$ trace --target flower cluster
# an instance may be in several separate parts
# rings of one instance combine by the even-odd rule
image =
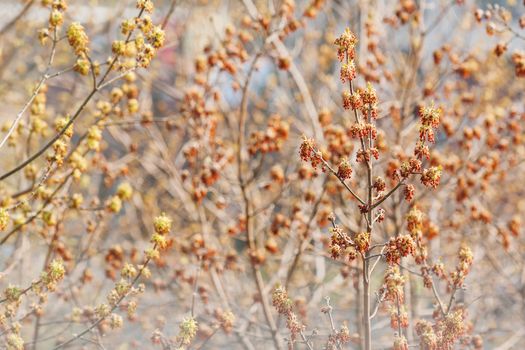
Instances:
[[[438,350],[438,338],[431,323],[425,320],[421,320],[416,323],[415,328],[416,332],[419,337],[420,341],[420,347],[423,349],[434,350]]]
[[[217,320],[218,324],[223,330],[226,334],[230,334],[233,330],[236,318],[234,314],[230,311],[224,311],[221,309],[217,309],[214,311],[214,315]]]
[[[440,182],[442,171],[441,165],[436,167],[431,167],[423,170],[421,177],[421,183],[426,186],[434,189],[438,187]]]
[[[452,283],[455,288],[461,288],[473,262],[473,254],[470,248],[466,245],[462,245],[459,250],[458,254],[459,262],[457,266],[455,271],[451,273],[451,277]]]
[[[403,290],[405,282],[405,278],[401,274],[397,265],[389,266],[384,276],[384,284],[382,288],[385,296],[385,300],[402,303],[404,300],[404,292]]]
[[[301,159],[306,162],[310,162],[314,169],[321,164],[323,160],[322,153],[316,149],[316,145],[314,140],[310,139],[303,135],[303,140],[300,146],[300,151],[299,151]]]
[[[305,328],[299,320],[297,316],[293,311],[293,302],[288,296],[288,294],[284,287],[278,285],[274,289],[272,295],[272,303],[275,308],[280,315],[286,317],[287,323],[287,327],[290,332],[290,344],[294,343],[298,336]]]
[[[394,339],[393,350],[408,350],[409,348],[407,339],[402,335],[396,335]]]
[[[433,143],[435,142],[435,136],[434,131],[440,124],[440,120],[442,113],[441,108],[431,105],[430,107],[422,106],[420,107],[418,112],[421,124],[419,131],[421,141],[427,141]]]
[[[59,0],[55,1],[43,1],[43,6],[51,6],[51,12],[49,18],[49,29],[53,29],[62,25],[64,20],[64,13],[67,9],[67,4],[65,0]]]
[[[403,304],[394,306],[392,305],[390,308],[390,325],[392,329],[407,328],[408,328],[409,324],[408,314]]]
[[[335,223],[331,229],[331,236],[329,246],[329,250],[333,259],[337,259],[341,257],[345,257],[350,261],[355,259],[357,257],[357,253],[355,244],[347,234]]]
[[[46,271],[42,272],[41,280],[43,284],[48,290],[53,291],[56,289],[57,284],[64,278],[65,274],[65,269],[61,260],[53,260],[49,265]]]
[[[400,263],[402,257],[406,257],[410,255],[414,255],[415,251],[415,244],[413,239],[411,235],[407,234],[403,235],[399,235],[390,239],[386,249],[385,257],[388,264],[392,265]]]
[[[278,115],[272,115],[268,120],[268,125],[266,131],[257,131],[251,134],[249,144],[249,152],[252,156],[258,152],[263,154],[267,153],[280,151],[289,134],[289,129],[290,127],[288,122],[282,119],[282,117]]]
[[[142,11],[140,15],[132,19],[126,19],[121,24],[121,33],[126,36],[125,40],[115,40],[112,44],[112,51],[119,62],[118,67],[123,70],[131,70],[137,67],[147,68],[159,49],[164,45],[165,39],[165,32],[160,26],[156,26],[149,15],[142,15]],[[147,13],[153,12],[153,3],[149,0],[137,0],[137,7]],[[132,38],[133,31],[138,28],[140,32],[136,34],[134,38]]]
[[[191,316],[184,319],[179,325],[179,333],[177,336],[178,343],[179,341],[181,345],[190,345],[197,333],[198,329],[198,322]]]
[[[355,34],[348,28],[346,28],[343,34],[334,41],[334,43],[337,47],[337,53],[338,59],[342,62],[346,58],[352,61],[355,56],[355,48],[358,40]]]
[[[114,213],[119,213],[122,208],[123,202],[130,200],[133,193],[132,187],[129,183],[125,182],[120,184],[117,189],[116,194],[111,197],[107,200],[106,207],[109,212]]]
[[[339,164],[337,172],[337,175],[340,179],[345,180],[350,178],[352,174],[352,169],[350,164],[347,159],[343,159]]]
[[[437,327],[439,336],[438,347],[440,349],[453,349],[454,344],[457,339],[464,335],[466,331],[465,320],[466,313],[464,309],[459,309],[454,311],[450,311],[443,319],[438,322]]]
[[[338,330],[334,330],[334,333],[330,334],[329,338],[325,346],[325,350],[334,350],[339,349],[342,344],[346,344],[350,342],[352,339],[350,332],[347,325],[343,324]]]
[[[370,246],[370,241],[371,237],[370,236],[370,232],[364,231],[357,233],[354,238],[355,246],[356,250],[363,254],[368,251],[368,250]]]
[[[148,254],[153,254],[150,256],[155,257],[159,255],[155,252],[157,249],[162,250],[168,247],[169,241],[167,237],[171,229],[172,221],[169,217],[162,213],[161,215],[156,217],[153,222],[154,230],[151,241],[155,244],[155,249],[148,251]]]
[[[508,45],[515,38],[522,40],[525,38],[520,35],[519,29],[525,29],[525,16],[521,17],[518,22],[519,30],[512,22],[512,12],[505,8],[497,4],[493,5],[489,4],[486,10],[480,9],[478,8],[474,13],[475,18],[479,23],[486,22],[485,28],[487,35],[492,36],[496,35],[501,36],[506,35],[511,37],[496,44],[493,51],[497,57],[501,56],[507,51]],[[511,57],[514,64],[516,77],[521,78],[525,77],[525,51],[516,48]]]

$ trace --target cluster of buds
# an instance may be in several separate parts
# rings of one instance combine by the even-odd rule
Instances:
[[[515,66],[515,73],[517,77],[521,77],[521,78],[525,77],[525,52],[520,50],[516,50],[512,55],[512,60]]]
[[[287,292],[284,287],[277,285],[272,294],[272,303],[275,308],[279,314],[286,317],[287,323],[287,327],[290,332],[290,345],[293,345],[298,336],[304,329],[304,325],[299,321],[297,315],[293,311],[293,302],[288,296]]]
[[[349,28],[346,28],[344,33],[333,42],[337,47],[337,53],[339,61],[342,62],[340,73],[340,78],[343,83],[348,82],[352,82],[357,76],[357,71],[355,61],[355,48],[358,41],[354,33],[351,32]],[[344,91],[342,95],[343,103],[343,107],[346,109],[351,109],[355,111],[361,110],[362,114],[370,117],[370,119],[376,119],[378,114],[377,109],[377,104],[378,100],[376,91],[370,83],[368,83],[366,89],[358,89],[354,92],[352,87],[350,91]],[[369,137],[371,137],[369,132]]]
[[[357,152],[356,159],[357,163],[368,163],[372,158],[377,159],[375,160],[379,159],[379,151],[375,146],[371,148],[365,150],[361,149]]]
[[[64,278],[65,274],[65,269],[62,261],[58,260],[53,260],[48,266],[48,268],[43,272],[41,276],[41,280],[43,284],[48,290],[53,291],[55,290],[58,283]]]
[[[408,314],[403,304],[398,307],[396,306],[391,306],[390,309],[390,325],[392,329],[407,328],[408,328],[409,325]]]
[[[387,263],[391,265],[399,264],[402,257],[406,257],[409,255],[414,255],[416,247],[415,248],[415,243],[411,235],[406,234],[390,238],[385,255]]]
[[[94,69],[95,74],[99,74],[100,67],[97,62],[93,62],[93,67],[87,56],[89,51],[88,44],[89,46],[89,39],[86,33],[84,27],[80,23],[74,22],[68,28],[66,34],[68,41],[70,45],[74,50],[77,57],[77,60],[74,66],[74,70],[80,74],[86,76],[90,71],[90,69]]]
[[[77,150],[79,149],[77,149],[70,154],[69,159],[69,165],[70,163],[72,170],[73,168],[73,179],[77,180],[78,181],[82,175],[88,168],[88,162],[87,160],[82,153]],[[77,206],[74,208],[78,208],[78,204]]]
[[[17,330],[8,334],[6,338],[5,348],[8,350],[24,350],[24,347],[25,348],[23,339]]]
[[[435,332],[434,328],[430,322],[423,320],[421,320],[416,323],[415,329],[418,336],[419,336],[421,349],[438,350],[438,337]]]
[[[110,213],[119,213],[122,208],[123,202],[130,200],[133,193],[132,188],[130,184],[125,182],[119,185],[117,189],[116,194],[111,197],[107,200],[106,207]]]
[[[310,1],[308,5],[303,14],[303,16],[310,18],[314,18],[317,14],[322,8],[325,4],[327,0],[312,0],[314,1]]]
[[[4,208],[0,208],[0,231],[3,231],[8,226],[10,217],[9,214],[9,212]]]
[[[421,175],[421,182],[424,186],[436,189],[438,187],[440,182],[442,171],[442,167],[440,166],[434,166],[423,170],[422,174]]]
[[[106,261],[110,262],[114,266],[122,266],[120,273],[121,279],[117,282],[112,290],[106,296],[107,302],[99,305],[95,308],[94,312],[105,325],[107,322],[111,329],[122,328],[123,320],[120,315],[113,313],[116,308],[120,306],[127,310],[128,317],[134,320],[137,304],[134,299],[130,300],[127,304],[123,304],[124,299],[144,293],[146,286],[142,283],[137,286],[135,284],[139,277],[150,278],[151,273],[147,265],[151,259],[159,259],[160,255],[159,249],[165,249],[168,243],[166,237],[170,231],[172,222],[170,218],[163,214],[154,219],[153,227],[155,231],[152,237],[153,247],[145,251],[145,263],[141,265],[136,266],[130,263],[123,263],[123,252],[120,246],[112,248],[106,257]],[[131,194],[131,188],[128,184],[119,185],[117,198],[121,197],[125,199],[130,198]]]
[[[441,279],[446,279],[447,277],[444,264],[441,262],[437,262],[433,264],[431,268],[432,273]]]
[[[464,309],[459,308],[458,310],[448,312],[443,318],[439,320],[437,324],[438,334],[438,349],[453,349],[453,346],[457,339],[464,335],[466,331],[465,321],[466,315]]]
[[[382,288],[384,295],[385,300],[402,303],[404,300],[404,292],[403,290],[405,282],[405,278],[401,274],[397,265],[389,266],[389,267],[386,271],[384,277],[384,284]]]
[[[258,152],[263,154],[267,153],[280,151],[289,134],[289,122],[282,120],[281,116],[277,115],[272,115],[269,119],[267,128],[265,132],[261,131],[257,131],[251,134],[249,145],[249,152],[252,156]]]
[[[497,4],[489,4],[486,10],[478,9],[473,13],[478,23],[486,22],[485,28],[487,35],[491,36],[496,35],[506,35],[512,38],[499,42],[494,49],[494,53],[498,56],[502,56],[507,51],[508,45],[512,39],[517,38],[524,39],[520,36],[518,28],[512,28],[512,12]],[[515,73],[516,77],[525,77],[525,53],[521,50],[517,49],[513,52],[511,57],[515,67]],[[519,27],[521,30],[525,29],[525,15],[523,15],[518,22]]]
[[[230,334],[233,330],[233,329],[235,322],[236,317],[235,316],[231,311],[224,311],[221,309],[217,309],[214,311],[214,315],[217,321],[219,327],[223,328],[222,329],[226,334]]]
[[[430,153],[429,146],[423,141],[419,140],[416,144],[415,148],[414,149],[414,155],[419,159],[421,159],[426,158],[427,160],[430,159]]]
[[[361,111],[362,114],[369,117],[369,119],[377,119],[378,115],[378,110],[377,106],[378,102],[377,92],[373,86],[369,81],[365,89],[357,89],[356,91],[352,92],[347,91],[343,92],[343,105],[344,109],[351,109],[355,111]]]
[[[355,34],[348,28],[346,28],[343,34],[334,41],[334,43],[337,47],[337,54],[339,61],[343,62],[345,58],[350,61],[354,59],[355,55],[355,48],[358,40]]]
[[[353,172],[350,164],[348,160],[344,159],[342,159],[339,164],[337,172],[337,176],[342,180],[345,180],[350,178]]]
[[[459,250],[458,254],[459,262],[457,266],[455,271],[451,273],[451,277],[452,283],[455,288],[461,288],[473,262],[473,254],[470,248],[466,245],[462,245]]]
[[[414,240],[419,241],[422,235],[424,215],[415,205],[406,215],[406,223],[408,232],[409,232]]]
[[[144,10],[145,12],[152,13],[154,9],[154,5],[152,0],[137,0],[137,2],[136,7],[141,10]]]
[[[386,187],[386,183],[384,179],[382,177],[378,176],[377,176],[374,181],[372,186],[377,193],[379,195],[385,191]]]
[[[347,234],[335,223],[331,229],[331,236],[329,246],[329,250],[333,259],[337,259],[341,257],[346,258],[351,261],[357,257],[357,252],[355,246],[355,244]]]
[[[407,339],[402,335],[396,335],[394,338],[393,350],[408,350],[409,348]]]
[[[159,26],[154,25],[150,15],[142,15],[143,12],[150,13],[154,10],[152,1],[137,0],[137,7],[142,11],[136,18],[124,20],[121,24],[121,33],[126,36],[126,40],[117,40],[112,43],[112,50],[116,58],[124,58],[119,63],[119,67],[124,70],[130,70],[138,66],[143,68],[147,68],[156,54],[157,50],[163,46],[165,41],[165,34],[163,29]],[[138,28],[140,31],[132,40],[131,37],[133,31]]]
[[[313,168],[317,168],[323,161],[323,157],[321,151],[317,150],[316,147],[315,141],[304,136],[303,135],[303,140],[300,146],[300,151],[299,151],[301,159],[306,162],[310,162]]]
[[[68,41],[70,45],[74,50],[77,56],[82,56],[88,53],[89,49],[88,47],[89,39],[87,35],[83,26],[77,22],[73,22],[68,28],[66,33]]]
[[[198,329],[198,323],[193,316],[189,316],[182,321],[179,325],[179,333],[177,336],[177,341],[182,345],[186,346],[191,344],[197,333]]]
[[[359,252],[363,254],[367,252],[370,246],[370,241],[371,237],[370,236],[370,232],[364,231],[357,233],[354,238],[355,249]]]
[[[100,142],[102,139],[102,131],[98,125],[93,125],[88,129],[87,140],[87,145],[88,149],[93,150],[97,152],[100,151]]]
[[[363,139],[366,137],[371,137],[374,141],[377,137],[377,130],[375,125],[371,123],[366,123],[360,122],[362,123],[356,123],[352,125],[351,126],[347,131],[348,135],[352,137],[353,138],[358,138]]]
[[[64,13],[67,9],[67,4],[65,0],[43,0],[42,5],[46,7],[50,6],[51,12],[49,18],[49,29],[53,29],[62,25],[64,20]],[[48,33],[48,29],[40,32],[44,33]]]
[[[402,162],[400,167],[398,171],[394,173],[394,177],[399,180],[400,179],[407,179],[410,175],[415,174],[421,172],[422,166],[421,161],[415,158],[411,158],[407,161]]]
[[[47,115],[46,105],[47,99],[47,95],[48,88],[46,84],[42,84],[31,105],[30,112],[30,129],[33,134],[37,135],[46,136],[48,131],[48,127],[47,123],[45,119]],[[17,136],[15,131],[9,139],[9,145],[14,145],[14,138]]]
[[[154,243],[155,247],[147,253],[149,254],[153,254],[152,257],[158,257],[158,250],[156,255],[155,252],[157,249],[162,250],[167,248],[169,244],[168,235],[171,230],[172,222],[171,218],[170,218],[163,213],[161,215],[156,217],[153,222],[154,230],[151,241]]]
[[[438,317],[435,325],[425,320],[418,321],[415,327],[416,332],[419,338],[420,347],[423,349],[436,350],[441,349],[450,350],[455,348],[454,345],[458,339],[463,338],[462,343],[466,344],[470,341],[474,348],[475,349],[480,349],[482,345],[482,338],[479,336],[475,336],[470,339],[466,337],[469,327],[465,322],[466,318],[466,310],[462,307],[457,307]]]
[[[343,105],[344,109],[360,110],[363,106],[363,101],[360,94],[360,90],[358,90],[353,93],[352,93],[348,91],[343,92]]]
[[[419,136],[421,141],[427,141],[433,143],[435,142],[435,137],[434,130],[440,125],[440,121],[442,113],[441,108],[437,108],[432,105],[429,107],[421,106],[418,112],[421,124],[419,131]]]
[[[354,60],[351,60],[347,63],[343,63],[341,66],[340,72],[340,76],[342,83],[348,82],[354,80],[357,76],[356,68]]]
[[[331,117],[328,111],[326,110],[320,112],[319,118],[323,131],[329,157],[335,163],[351,154],[354,148],[354,144],[346,129],[339,125],[331,123]]]
[[[404,197],[407,202],[411,202],[413,199],[415,195],[415,186],[411,184],[407,184],[404,188]]]
[[[352,340],[352,336],[351,336],[348,328],[346,325],[342,325],[339,330],[335,330],[335,334],[330,334],[326,343],[324,349],[329,350],[335,350],[341,347],[339,344],[344,344],[348,343]]]
[[[418,9],[418,5],[416,1],[412,0],[404,0],[398,2],[396,6],[395,13],[395,17],[388,18],[386,22],[393,26],[404,25],[413,21],[415,23],[419,22],[419,19],[422,13]]]
[[[69,117],[58,117],[55,121],[55,131],[58,132],[64,131],[63,135],[57,140],[55,142],[52,147],[53,151],[49,153],[48,158],[47,156],[49,162],[54,162],[58,166],[62,166],[65,158],[67,156],[68,146],[70,142],[73,135],[73,126],[69,125],[66,129],[66,127],[70,120]],[[83,165],[79,161],[77,169]]]
[[[359,93],[362,99],[364,105],[367,105],[367,107],[371,108],[376,106],[378,102],[377,92],[376,91],[372,84],[369,82],[367,85],[366,89],[360,90]]]
[[[520,217],[516,215],[511,218],[511,220],[507,223],[507,227],[513,236],[517,237],[519,235],[521,227],[522,227],[522,221]],[[1,226],[1,210],[0,212],[0,228]]]
[[[416,264],[423,264],[427,259],[428,254],[427,247],[423,242],[423,231],[425,231],[427,239],[430,239],[439,233],[437,231],[434,224],[431,223],[429,219],[425,217],[423,213],[415,206],[406,214],[407,229],[415,244],[415,251],[413,254]]]
[[[62,166],[64,158],[66,157],[67,153],[68,145],[68,141],[66,137],[61,137],[61,138],[54,142],[52,148],[52,152],[50,152],[47,158],[49,162],[53,162],[57,164],[57,166]]]
[[[3,302],[4,302],[0,320],[2,327],[8,335],[5,339],[4,348],[10,349],[23,350],[24,348],[24,342],[20,335],[20,326],[16,317],[18,310],[23,302],[21,297],[23,293],[22,289],[17,286],[9,284],[3,293],[4,297]]]
[[[12,285],[8,285],[8,287],[3,292],[6,302],[11,303],[18,303],[22,294],[22,292],[20,288],[16,286]]]

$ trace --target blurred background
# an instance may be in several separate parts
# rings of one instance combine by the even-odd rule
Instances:
[[[440,187],[432,191],[415,179],[416,198],[408,204],[398,192],[382,205],[386,216],[371,239],[377,245],[407,230],[405,217],[415,205],[424,214],[423,235],[431,265],[443,263],[446,273],[454,273],[462,243],[473,249],[474,261],[464,287],[454,292],[445,278],[435,280],[443,300],[466,310],[465,329],[453,348],[520,349],[525,342],[525,244],[521,225],[525,211],[523,175],[525,169],[524,128],[525,4],[519,1],[385,0],[381,1],[341,0],[161,0],[154,2],[153,22],[164,26],[166,41],[148,68],[140,68],[94,95],[75,123],[68,151],[84,150],[81,167],[69,158],[60,167],[50,161],[49,149],[26,169],[0,181],[0,200],[11,216],[0,247],[0,287],[16,284],[25,288],[39,277],[52,256],[64,260],[67,275],[54,294],[28,294],[13,316],[3,308],[2,337],[10,333],[4,319],[16,322],[28,349],[50,349],[94,323],[93,313],[120,279],[120,271],[126,263],[141,264],[153,230],[153,218],[164,212],[173,219],[169,247],[151,267],[151,278],[144,281],[147,290],[136,297],[137,313],[127,317],[128,299],[118,309],[125,319],[123,328],[113,330],[105,321],[68,348],[145,349],[163,348],[220,349],[258,349],[274,347],[263,299],[267,299],[280,339],[289,339],[286,322],[271,305],[272,289],[278,284],[284,285],[314,350],[324,348],[333,329],[324,308],[329,297],[336,329],[346,324],[351,339],[345,348],[360,349],[361,290],[359,261],[338,261],[330,258],[330,213],[347,232],[359,232],[365,225],[356,203],[336,178],[300,161],[299,150],[303,135],[314,138],[331,165],[346,157],[353,161],[358,147],[346,133],[353,117],[341,104],[342,85],[334,40],[348,27],[359,37],[356,60],[358,88],[372,82],[379,98],[378,140],[381,156],[375,169],[387,182],[387,189],[396,185],[388,174],[412,153],[419,134],[417,108],[434,103],[444,111],[428,163],[443,167]],[[61,72],[45,82],[43,107],[32,102],[0,153],[0,169],[4,174],[42,148],[54,135],[58,118],[71,116],[91,90],[91,77],[74,71],[76,59],[64,36],[70,22],[80,22],[89,34],[89,56],[104,68],[114,40],[122,40],[121,22],[136,15],[135,1],[69,1],[49,75]],[[47,27],[50,11],[41,1],[0,0],[0,125],[5,136],[49,65],[50,43],[39,44],[39,31]],[[403,260],[400,270],[405,280],[403,309],[411,325],[401,331],[411,347],[425,349],[415,329],[416,320],[432,320],[436,312],[435,295],[424,286],[419,265],[410,257]],[[391,308],[380,299],[387,264],[381,259],[371,280],[372,308],[378,308],[372,323],[374,349],[391,349],[397,328],[391,329]],[[198,334],[190,345],[180,345],[180,324],[190,314],[198,321]],[[130,185],[133,193],[115,210],[114,198],[123,182]],[[99,150],[83,145],[93,125],[101,131]],[[355,166],[350,185],[359,189],[366,185],[364,167]],[[112,103],[117,88],[124,92],[123,100]],[[225,311],[234,315],[232,325],[225,321]],[[297,341],[296,349],[307,349],[305,342]],[[110,112],[104,112],[104,102],[111,102]]]

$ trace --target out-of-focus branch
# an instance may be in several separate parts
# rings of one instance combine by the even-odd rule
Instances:
[[[10,21],[0,30],[0,37],[2,36],[14,26],[30,9],[34,4],[36,0],[29,0],[24,6],[20,12]]]

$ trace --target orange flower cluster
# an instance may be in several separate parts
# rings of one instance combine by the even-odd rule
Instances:
[[[388,245],[387,245],[385,257],[388,264],[392,265],[399,264],[402,257],[406,257],[410,255],[414,255],[415,251],[415,244],[413,238],[408,234],[390,238]]]

